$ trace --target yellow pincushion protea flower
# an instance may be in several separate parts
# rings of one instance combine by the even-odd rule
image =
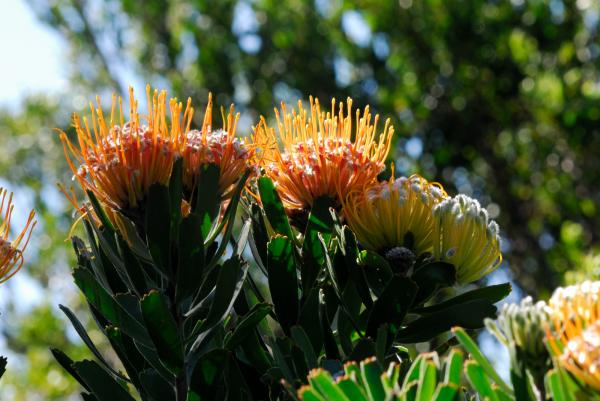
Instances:
[[[499,228],[495,221],[489,219],[487,211],[481,207],[478,201],[462,194],[444,200],[436,206],[433,211],[434,222],[433,255],[436,260],[448,262],[456,267],[457,281],[462,284],[476,281],[496,269],[501,264],[502,258],[500,246]]]
[[[547,331],[547,342],[552,353],[556,358],[559,366],[570,372],[576,378],[600,392],[600,283],[587,281],[580,284],[556,289],[549,302],[550,326]]]
[[[198,175],[202,166],[208,164],[215,164],[220,167],[219,190],[223,197],[228,197],[231,193],[233,186],[248,168],[252,168],[252,159],[254,155],[254,147],[249,145],[242,139],[235,136],[239,113],[234,115],[234,105],[231,106],[226,116],[223,112],[223,129],[212,130],[212,94],[208,101],[201,130],[194,130],[187,132],[181,151],[184,161],[184,185],[191,190],[195,188]]]
[[[448,196],[439,183],[431,183],[418,175],[413,175],[409,177],[391,178],[388,182],[383,182],[349,195],[343,208],[347,223],[356,235],[360,244],[369,249],[376,251],[380,251],[400,246],[407,246],[404,242],[407,234],[411,232],[413,240],[412,248],[419,254],[432,250],[434,221],[432,211],[435,206]]]
[[[12,193],[9,194],[6,189],[0,188],[0,214],[2,217],[2,221],[0,225],[0,283],[5,282],[20,270],[24,263],[23,253],[28,245],[33,230],[36,224],[34,211],[31,210],[24,228],[17,237],[10,241],[9,238],[12,214],[14,206],[12,201],[13,197]]]
[[[172,122],[167,123],[167,92],[155,90],[152,95],[148,85],[147,89],[148,115],[143,120],[137,110],[138,105],[131,87],[129,91],[130,112],[128,120],[125,124],[122,106],[122,98],[118,99],[119,111],[118,120],[115,114],[117,99],[113,97],[110,119],[106,121],[98,97],[96,110],[91,103],[91,123],[85,116],[82,122],[78,115],[74,115],[74,126],[77,134],[78,146],[71,142],[65,132],[60,132],[67,161],[76,178],[83,189],[91,191],[105,204],[116,209],[135,209],[145,197],[153,183],[168,184],[174,162],[179,155],[185,132],[189,131],[193,113],[190,98],[182,116],[182,104],[171,98],[168,104]]]
[[[309,210],[317,198],[325,196],[331,197],[340,207],[344,196],[374,182],[378,174],[385,169],[384,162],[389,152],[393,131],[389,121],[386,121],[383,131],[379,134],[377,129],[378,115],[373,120],[368,107],[361,113],[359,109],[352,116],[352,99],[348,99],[345,107],[341,101],[337,109],[335,99],[331,102],[331,111],[322,111],[318,100],[310,97],[310,115],[298,101],[298,109],[290,112],[282,102],[281,113],[275,108],[278,131],[277,137],[263,118],[255,131],[255,142],[268,143],[270,137],[272,146],[266,146],[261,157],[265,173],[273,180],[284,205],[289,212]],[[277,144],[277,138],[281,143],[283,150]]]

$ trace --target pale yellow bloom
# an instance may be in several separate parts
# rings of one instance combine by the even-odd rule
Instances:
[[[501,264],[502,258],[500,247],[499,229],[497,224],[489,218],[486,210],[480,206],[478,201],[462,194],[444,200],[433,209],[434,223],[433,255],[436,260],[448,262],[455,265],[458,283],[467,283],[475,281],[495,270]]]
[[[378,251],[400,246],[406,246],[405,239],[408,233],[412,233],[413,241],[412,248],[417,255],[432,251],[434,238],[433,233],[434,229],[433,208],[448,196],[439,183],[431,183],[416,174],[408,178],[402,177],[377,184],[369,188],[365,188],[349,195],[343,207],[344,215],[348,224],[357,237],[360,244],[366,248]]]

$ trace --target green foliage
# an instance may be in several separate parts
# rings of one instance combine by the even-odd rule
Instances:
[[[336,372],[334,380],[330,372],[323,369],[312,370],[308,378],[308,385],[304,386],[299,390],[298,395],[302,401],[406,401],[410,400],[421,401],[456,401],[465,399],[461,387],[461,370],[463,362],[461,351],[453,350],[441,364],[437,353],[422,354],[410,364],[399,364],[393,363],[384,371],[379,362],[374,358],[364,360],[359,363],[351,362],[345,365],[342,372]]]
[[[75,282],[85,297],[95,321],[121,363],[123,371],[115,369],[93,342],[85,328],[68,308],[61,307],[96,360],[73,361],[61,351],[53,350],[54,357],[86,390],[84,397],[99,400],[155,400],[218,399],[229,392],[225,384],[251,392],[241,381],[234,352],[252,336],[253,330],[270,311],[270,306],[262,304],[236,317],[241,323],[237,326],[231,324],[233,309],[245,281],[248,268],[238,252],[225,256],[226,244],[230,241],[237,208],[248,174],[241,177],[220,222],[217,216],[221,201],[218,197],[206,200],[199,189],[196,203],[188,216],[181,216],[181,207],[171,208],[173,202],[180,206],[183,188],[177,184],[182,169],[174,169],[175,173],[169,187],[153,186],[143,209],[128,212],[133,216],[146,214],[144,219],[124,220],[135,229],[127,233],[138,236],[134,242],[129,235],[125,241],[122,232],[115,230],[107,219],[101,227],[86,219],[89,248],[78,237],[73,240],[79,266],[73,271]],[[208,168],[200,172],[202,181],[218,181],[219,168]],[[97,215],[102,216],[101,206],[89,192]],[[207,230],[202,228],[208,220]]]
[[[305,228],[290,223],[270,178],[263,177],[258,180],[258,190],[264,208],[252,208],[252,251],[268,286],[268,295],[262,294],[260,289],[252,286],[245,287],[247,299],[272,299],[275,315],[275,332],[258,327],[260,335],[269,346],[262,348],[274,363],[266,372],[274,383],[284,379],[288,386],[295,387],[304,383],[308,369],[341,367],[343,363],[377,356],[384,365],[403,355],[398,346],[437,340],[440,347],[447,339],[446,334],[453,326],[460,325],[472,329],[481,328],[485,318],[494,317],[496,312],[494,303],[506,297],[512,288],[507,284],[481,288],[450,298],[442,296],[442,290],[456,285],[454,268],[451,264],[438,262],[427,255],[419,255],[416,264],[408,271],[401,271],[392,267],[385,257],[373,252],[360,249],[352,232],[341,223],[328,198],[318,198],[310,211]]]

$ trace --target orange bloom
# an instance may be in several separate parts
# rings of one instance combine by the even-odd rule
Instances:
[[[182,144],[181,152],[184,160],[184,173],[183,177],[184,185],[189,189],[194,189],[201,166],[209,164],[216,164],[220,167],[219,191],[224,197],[228,197],[231,193],[233,186],[237,181],[251,165],[251,161],[254,155],[254,147],[247,145],[244,140],[235,136],[239,114],[234,114],[234,106],[231,105],[226,118],[223,112],[223,129],[212,130],[212,97],[210,94],[201,130],[194,130],[187,132],[185,140]]]
[[[189,131],[193,113],[193,109],[189,98],[182,118],[182,104],[173,99],[168,102],[172,121],[167,123],[167,95],[165,91],[151,93],[149,85],[147,89],[148,116],[142,119],[137,110],[138,105],[131,87],[129,101],[130,105],[129,120],[125,124],[122,106],[122,99],[118,97],[119,111],[119,120],[115,115],[116,97],[113,96],[110,118],[107,124],[98,97],[96,110],[91,103],[91,127],[85,116],[82,123],[78,115],[74,115],[74,126],[77,134],[78,146],[72,143],[64,132],[60,132],[67,161],[76,178],[84,190],[93,192],[103,203],[116,209],[134,209],[143,201],[150,187],[156,183],[167,185],[169,181],[174,162],[179,155],[185,132]]]
[[[567,370],[576,378],[600,392],[600,329],[600,281],[593,282],[587,281],[580,284],[557,289],[549,301],[549,314],[551,326],[547,332],[547,339],[551,352],[557,359],[559,366]]]
[[[14,206],[12,202],[13,198],[13,194],[8,195],[8,191],[0,187],[0,213],[3,219],[0,225],[0,283],[5,282],[20,270],[24,262],[23,254],[29,242],[33,230],[36,224],[34,211],[31,211],[25,226],[21,232],[14,240],[10,241],[8,237],[10,232],[11,218]]]
[[[393,129],[388,119],[380,135],[377,129],[378,115],[373,120],[368,107],[362,113],[357,109],[354,118],[352,114],[352,101],[349,97],[345,106],[341,101],[337,110],[334,98],[331,103],[331,111],[322,111],[318,100],[310,97],[310,116],[299,100],[298,109],[289,113],[284,102],[281,107],[281,113],[275,108],[278,131],[278,136],[274,135],[274,130],[268,126],[263,117],[255,132],[254,143],[271,143],[263,149],[262,162],[266,175],[273,180],[285,207],[291,212],[309,209],[317,198],[324,196],[330,197],[340,205],[347,194],[374,183],[378,174],[385,169],[384,162],[390,150]],[[277,140],[281,141],[282,149],[277,145]]]

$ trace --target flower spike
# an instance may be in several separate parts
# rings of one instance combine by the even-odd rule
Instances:
[[[35,212],[31,211],[26,222],[25,226],[18,236],[11,241],[9,239],[11,224],[11,219],[14,206],[13,203],[13,194],[8,192],[5,188],[0,188],[0,213],[2,217],[2,221],[0,225],[0,283],[5,282],[13,276],[20,270],[24,263],[24,259],[23,254],[29,243],[33,230],[37,223],[35,219]]]
[[[75,114],[73,120],[77,136],[77,146],[68,137],[64,131],[60,135],[67,161],[74,175],[84,190],[93,192],[101,202],[115,209],[136,209],[145,198],[150,187],[157,183],[166,185],[169,180],[174,162],[179,155],[179,150],[185,134],[189,129],[193,114],[193,109],[189,98],[182,117],[182,104],[171,98],[167,106],[167,91],[153,91],[147,85],[148,116],[142,117],[138,112],[138,103],[134,96],[133,88],[129,88],[129,119],[125,124],[121,98],[113,97],[110,119],[106,120],[98,97],[96,109],[91,103],[91,125],[86,116],[82,120]],[[167,124],[167,107],[170,111],[171,122]],[[118,102],[119,107],[118,120],[115,111]]]
[[[278,136],[267,124],[263,117],[255,132],[255,142],[271,144],[263,149],[262,163],[266,173],[274,182],[286,209],[291,213],[307,211],[318,197],[328,196],[341,206],[346,195],[374,183],[378,174],[385,169],[384,162],[390,150],[393,128],[388,119],[381,134],[377,128],[379,116],[372,117],[367,106],[362,113],[357,109],[353,119],[352,110],[352,101],[349,97],[345,106],[341,101],[336,108],[336,100],[332,99],[330,111],[323,111],[318,100],[310,97],[310,111],[304,109],[301,101],[298,102],[298,108],[290,113],[283,102],[281,106],[281,112],[275,108]],[[282,149],[276,144],[281,141]]]

